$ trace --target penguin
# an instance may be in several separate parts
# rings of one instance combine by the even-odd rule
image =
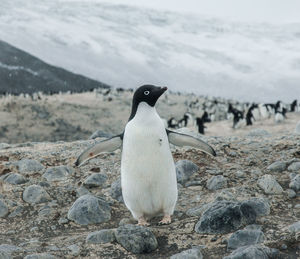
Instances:
[[[136,90],[133,96],[131,112],[129,119],[122,134],[120,134],[106,140],[96,143],[84,151],[78,158],[75,165],[79,166],[85,161],[97,155],[102,152],[111,152],[122,147],[121,164],[121,184],[124,203],[131,213],[134,219],[138,220],[138,225],[149,226],[148,220],[163,213],[163,217],[159,224],[170,224],[172,215],[177,201],[177,185],[175,165],[169,145],[171,143],[177,146],[188,146],[197,148],[210,155],[216,156],[214,149],[209,145],[201,140],[188,135],[179,133],[166,129],[161,119],[156,110],[155,105],[160,96],[167,90],[167,87],[161,87],[150,85],[143,85]]]

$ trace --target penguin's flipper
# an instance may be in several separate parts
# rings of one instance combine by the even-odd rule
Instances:
[[[216,156],[216,153],[214,149],[208,144],[202,140],[189,135],[171,131],[167,129],[167,133],[169,141],[172,144],[180,147],[187,146],[199,149],[204,152],[210,155],[215,156]]]
[[[103,152],[111,152],[121,147],[123,138],[123,132],[122,134],[114,136],[108,139],[104,140],[103,140],[92,145],[82,152],[77,159],[75,163],[76,166],[80,166],[83,162],[92,158]]]

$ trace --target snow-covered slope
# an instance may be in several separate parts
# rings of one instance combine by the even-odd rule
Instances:
[[[183,14],[115,4],[106,4],[93,0],[78,1],[62,0],[41,1],[37,0],[0,0],[0,38],[50,63],[93,78],[117,87],[136,87],[144,83],[166,85],[173,90],[190,91],[200,94],[259,101],[273,101],[279,99],[289,101],[300,96],[300,24],[273,25],[269,24],[240,23],[196,15]]]

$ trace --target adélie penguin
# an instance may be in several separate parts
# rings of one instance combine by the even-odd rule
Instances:
[[[121,168],[121,183],[123,199],[126,206],[130,211],[133,217],[137,220],[139,225],[149,225],[147,220],[162,213],[163,217],[159,224],[167,224],[171,223],[171,215],[173,214],[177,199],[177,186],[176,173],[174,161],[170,150],[169,143],[179,146],[188,146],[197,148],[213,156],[217,155],[213,148],[209,145],[201,140],[188,135],[175,132],[166,129],[162,120],[156,111],[155,105],[160,96],[167,90],[167,87],[159,87],[151,85],[143,85],[136,90],[133,97],[131,113],[123,133],[106,140],[96,143],[84,151],[77,159],[76,164],[78,166],[87,160],[103,152],[111,152],[122,147]]]

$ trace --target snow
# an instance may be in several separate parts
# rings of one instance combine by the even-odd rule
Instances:
[[[116,87],[134,88],[145,83],[167,85],[170,89],[251,101],[273,101],[277,100],[290,101],[300,94],[300,23],[270,24],[272,23],[243,22],[197,14],[180,13],[173,11],[162,11],[157,8],[152,9],[131,5],[123,5],[93,0],[77,1],[63,0],[40,1],[36,0],[0,0],[0,39],[30,53],[51,64],[60,66],[73,72],[85,75]]]

